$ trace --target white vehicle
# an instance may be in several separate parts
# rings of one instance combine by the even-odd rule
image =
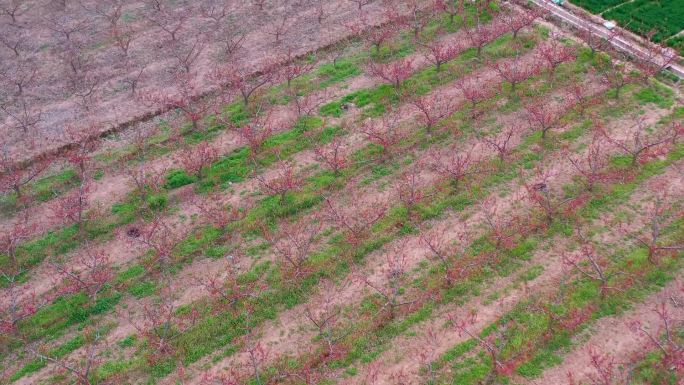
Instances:
[[[617,25],[615,22],[611,21],[607,21],[603,23],[603,25],[604,27],[609,30],[613,30]]]

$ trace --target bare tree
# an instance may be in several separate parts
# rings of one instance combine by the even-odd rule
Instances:
[[[183,29],[190,18],[191,14],[184,10],[173,10],[163,7],[160,9],[155,8],[153,12],[146,13],[145,17],[150,23],[157,27],[167,35],[170,40],[174,42],[177,41],[179,32]]]
[[[345,287],[339,287],[329,280],[324,280],[319,284],[321,288],[320,292],[305,309],[305,314],[307,318],[316,328],[319,336],[325,344],[326,351],[325,356],[329,359],[334,359],[336,356],[336,348],[339,342],[346,337],[348,333],[341,329],[342,304],[337,299],[337,293],[340,293]]]
[[[299,223],[286,223],[281,226],[281,230],[277,236],[271,233],[268,228],[263,227],[263,234],[274,250],[286,272],[287,276],[297,279],[301,278],[306,271],[306,265],[313,251],[314,244],[320,232],[321,226],[321,222],[315,219],[305,224]]]
[[[25,14],[32,6],[31,2],[27,0],[7,0],[0,3],[0,11],[11,19],[11,22],[15,24],[18,22],[18,18]]]
[[[576,235],[581,244],[578,252],[570,254],[566,253],[563,256],[563,263],[572,267],[583,276],[588,279],[597,282],[600,286],[600,292],[601,298],[605,296],[609,290],[618,290],[618,288],[611,285],[611,280],[621,273],[613,268],[609,260],[597,252],[589,240],[584,236],[578,227]]]
[[[46,156],[40,157],[28,165],[24,165],[11,155],[5,149],[0,156],[0,191],[6,192],[12,190],[20,202],[23,197],[23,188],[29,184],[42,174],[51,163],[51,158]]]
[[[595,128],[599,134],[603,136],[610,144],[631,158],[631,166],[636,166],[639,160],[651,151],[669,144],[675,144],[681,132],[681,127],[679,122],[672,123],[665,128],[649,134],[646,123],[644,119],[638,116],[633,119],[636,123],[631,129],[631,133],[624,138],[618,138],[610,134],[604,125],[600,122],[596,123]]]
[[[417,302],[417,299],[406,299],[403,290],[408,281],[408,276],[406,254],[406,241],[400,241],[385,253],[385,264],[382,271],[381,279],[374,278],[361,274],[357,276],[357,280],[365,286],[369,288],[380,297],[380,307],[377,314],[386,313],[386,317],[391,320],[395,318],[399,309],[405,306],[409,306]]]
[[[70,355],[63,357],[56,356],[50,352],[46,346],[40,346],[36,347],[29,345],[28,350],[38,359],[49,362],[66,372],[80,385],[96,385],[92,380],[92,375],[96,367],[100,361],[98,352],[100,352],[102,340],[101,331],[96,326],[85,329],[85,346],[76,356]]]
[[[345,208],[345,206],[335,202],[331,198],[327,197],[324,199],[325,207],[324,217],[330,222],[337,225],[340,228],[346,239],[352,246],[358,246],[370,236],[370,231],[373,225],[383,218],[387,209],[386,205],[379,202],[361,204],[359,208],[353,211]]]

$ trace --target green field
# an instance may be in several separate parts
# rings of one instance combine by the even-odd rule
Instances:
[[[626,0],[571,0],[570,2],[576,5],[586,9],[593,13],[598,14],[612,7],[621,4]]]
[[[684,29],[684,0],[655,1],[651,0],[637,0],[630,2],[615,0],[571,0],[572,3],[582,7],[596,14],[600,14],[607,20],[614,20],[621,26],[643,36],[652,31],[656,31],[652,39],[656,42],[663,42],[676,49],[682,54],[684,50],[684,41],[683,37],[671,38]]]

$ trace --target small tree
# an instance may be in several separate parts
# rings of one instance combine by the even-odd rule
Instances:
[[[273,37],[275,46],[279,46],[288,33],[292,26],[290,18],[286,15],[282,15],[276,20],[272,23],[268,24],[264,32],[265,33]]]
[[[605,51],[609,49],[613,40],[620,35],[620,29],[616,28],[608,32],[608,38],[596,33],[592,30],[589,29],[579,28],[575,34],[575,36],[579,37],[585,45],[590,48],[591,55],[593,58],[597,51]]]
[[[0,190],[4,193],[13,192],[20,203],[24,197],[24,187],[28,185],[44,172],[47,167],[51,164],[51,158],[45,156],[41,156],[34,160],[29,165],[24,165],[7,152],[3,151],[0,155]]]
[[[265,383],[262,379],[262,368],[266,363],[271,353],[269,348],[264,346],[261,342],[254,342],[254,336],[247,336],[243,345],[242,353],[248,357],[248,365],[251,369],[253,379],[257,385],[265,385]]]
[[[512,216],[499,213],[499,209],[496,204],[495,198],[489,197],[483,200],[479,203],[480,209],[484,217],[485,223],[490,230],[489,237],[497,249],[504,248],[511,249],[514,245],[515,237],[519,230],[518,218]]]
[[[425,183],[420,180],[420,176],[422,169],[422,165],[418,164],[412,167],[407,171],[401,174],[394,183],[394,188],[396,197],[406,210],[407,216],[410,221],[413,217],[415,208],[427,197],[424,191],[426,188]]]
[[[362,13],[354,22],[342,24],[348,29],[352,35],[359,36],[369,45],[375,48],[375,52],[379,54],[382,45],[393,38],[397,32],[397,27],[391,24],[386,26],[382,26],[376,27],[366,14]]]
[[[332,172],[335,176],[339,176],[342,169],[346,168],[349,163],[349,151],[346,145],[339,137],[335,137],[330,143],[317,147],[314,150],[317,161],[321,163]]]
[[[250,151],[250,156],[253,158],[261,152],[264,142],[273,134],[274,130],[270,113],[263,115],[261,115],[257,112],[250,121],[242,125],[233,127],[233,130],[239,135],[241,142],[249,147]]]
[[[546,10],[541,7],[518,7],[514,10],[510,10],[507,12],[503,12],[500,16],[502,24],[505,25],[512,34],[514,39],[516,39],[520,31],[533,25],[537,19],[543,17],[546,12]]]
[[[142,102],[151,107],[155,106],[164,109],[177,109],[181,111],[191,123],[193,132],[200,130],[199,123],[212,108],[213,106],[209,100],[205,98],[200,98],[200,91],[194,74],[185,73],[176,75],[175,82],[175,93],[170,93],[157,91],[145,93],[138,97]]]
[[[241,95],[244,105],[248,106],[250,98],[257,90],[270,83],[275,79],[277,74],[276,67],[271,62],[267,63],[257,75],[253,75],[245,69],[240,66],[239,63],[234,60],[229,66],[221,67],[214,69],[211,74],[211,78],[215,80],[221,84],[225,84],[228,88],[237,90]]]
[[[175,301],[171,293],[171,289],[168,285],[163,287],[158,291],[159,299],[153,304],[144,304],[140,315],[135,316],[129,310],[128,319],[140,336],[144,338],[150,348],[147,359],[150,364],[155,364],[160,360],[171,355],[174,351],[173,341],[177,339],[188,331],[198,321],[199,313],[194,309],[186,313],[179,314]]]
[[[89,166],[93,152],[102,144],[98,137],[99,129],[96,125],[88,125],[84,128],[70,125],[65,128],[65,135],[71,145],[66,154],[66,160],[76,168],[82,181],[86,180],[88,176]]]
[[[122,83],[127,85],[132,97],[137,98],[139,97],[137,90],[140,83],[144,80],[145,76],[145,69],[147,68],[145,64],[139,65],[134,65],[131,61],[127,61],[126,66],[126,76],[122,79]]]
[[[501,133],[492,135],[482,135],[478,138],[482,143],[496,152],[500,162],[501,166],[504,166],[507,159],[513,150],[509,146],[510,142],[514,135],[522,131],[521,127],[517,124],[513,124],[503,129]]]
[[[655,183],[648,187],[654,197],[652,201],[643,209],[646,215],[648,225],[648,230],[643,232],[636,232],[624,231],[628,236],[639,244],[647,249],[648,253],[648,260],[655,265],[659,264],[659,258],[664,252],[673,251],[684,249],[684,245],[678,245],[669,243],[663,239],[662,233],[665,226],[667,226],[667,218],[674,209],[670,201],[669,203],[667,188],[660,183]]]
[[[436,94],[430,94],[412,99],[408,102],[415,107],[420,113],[418,118],[419,122],[425,126],[427,131],[431,132],[434,126],[439,122],[452,114],[454,110],[453,106],[449,101],[443,102],[444,98]]]
[[[418,300],[404,300],[404,288],[408,282],[408,276],[406,254],[406,241],[400,241],[386,253],[382,277],[381,282],[366,275],[358,275],[357,280],[365,286],[373,290],[380,298],[381,303],[377,314],[382,314],[386,312],[386,317],[390,320],[394,319],[398,311],[401,307],[413,305]]]
[[[72,294],[82,292],[86,293],[92,301],[96,301],[98,294],[111,279],[113,276],[113,270],[108,256],[103,250],[94,248],[87,245],[84,251],[79,254],[75,259],[70,260],[68,264],[59,263],[52,261],[49,262],[55,272],[60,294]]]
[[[121,52],[124,57],[128,57],[132,42],[136,39],[135,29],[128,27],[122,27],[116,26],[110,28],[108,32],[111,39],[116,47],[120,49]]]
[[[476,341],[481,348],[485,349],[487,353],[490,357],[494,367],[493,369],[493,373],[498,374],[509,374],[509,366],[501,359],[501,351],[496,345],[496,336],[492,334],[485,338],[483,338],[477,333],[472,332],[470,329],[476,322],[477,318],[477,313],[473,311],[463,317],[459,317],[452,313],[449,317],[452,327],[458,332],[460,336],[466,335],[470,338]]]
[[[89,205],[90,183],[83,181],[75,188],[69,191],[55,200],[51,206],[52,213],[54,217],[65,225],[76,225],[79,233],[83,230],[83,226],[86,219],[85,215]]]
[[[552,223],[555,218],[561,213],[561,208],[575,198],[560,199],[551,189],[549,185],[549,180],[552,175],[550,171],[539,168],[535,168],[533,176],[530,181],[525,182],[525,176],[521,168],[520,175],[521,179],[527,193],[527,199],[540,208],[548,224]]]
[[[304,183],[303,179],[296,175],[295,164],[289,161],[279,161],[274,165],[275,171],[273,176],[266,176],[255,173],[255,178],[258,180],[263,192],[268,195],[279,196],[280,202],[284,203],[288,193],[300,189]]]
[[[303,75],[311,71],[314,67],[313,63],[310,63],[299,61],[296,56],[294,56],[290,48],[287,52],[283,57],[282,61],[286,64],[281,68],[280,73],[280,77],[285,79],[288,89],[291,88],[292,82],[293,81],[299,78]]]
[[[560,41],[557,36],[553,36],[543,43],[537,48],[536,53],[541,61],[543,61],[549,71],[549,77],[553,80],[556,69],[559,65],[566,62],[575,60],[576,56],[576,51],[574,47],[567,45]]]
[[[566,100],[570,100],[572,105],[576,107],[581,117],[584,117],[587,109],[589,108],[591,100],[590,95],[587,91],[585,84],[573,83],[569,88],[566,94]]]
[[[128,237],[129,242],[136,243],[148,248],[151,252],[144,261],[144,265],[148,273],[152,275],[162,274],[163,278],[169,279],[166,270],[173,260],[173,254],[181,240],[185,239],[188,230],[183,227],[173,225],[160,213],[156,213],[147,226],[140,230],[133,236]]]
[[[565,253],[562,258],[564,264],[573,268],[583,276],[588,279],[597,282],[600,286],[600,294],[603,299],[609,290],[618,289],[610,284],[612,278],[613,278],[619,273],[613,270],[609,260],[597,253],[590,241],[584,236],[579,228],[576,232],[580,245],[578,252],[571,254]]]
[[[404,0],[405,7],[407,11],[406,15],[398,18],[390,18],[391,21],[395,21],[399,25],[405,25],[413,31],[413,39],[417,41],[421,33],[431,20],[431,16],[432,7],[426,7],[418,0]],[[391,11],[397,6],[390,0],[385,0],[388,6],[385,8]]]
[[[19,95],[4,103],[0,102],[0,112],[4,113],[8,119],[6,123],[7,127],[15,131],[20,131],[24,137],[22,139],[31,145],[32,138],[25,137],[35,135],[35,129],[43,120],[43,115],[41,110],[34,105],[34,99],[23,95]]]
[[[271,233],[267,227],[262,227],[262,233],[271,246],[278,257],[288,276],[295,280],[301,278],[306,271],[306,266],[321,228],[321,222],[315,219],[307,224],[295,223],[286,223],[281,225],[281,230],[277,236]]]
[[[478,23],[473,27],[464,29],[464,32],[469,45],[476,48],[476,54],[477,58],[481,58],[482,49],[487,44],[499,37],[505,31],[501,28],[501,24],[494,21],[489,24],[485,25]]]
[[[229,265],[224,272],[209,276],[204,274],[194,277],[194,281],[206,291],[213,299],[220,301],[221,309],[229,308],[236,309],[235,305],[240,301],[257,297],[258,292],[266,289],[262,284],[257,281],[242,282],[239,278],[238,270],[233,265]]]
[[[98,353],[101,348],[102,338],[100,330],[95,327],[90,327],[85,330],[85,346],[77,351],[76,355],[69,355],[60,357],[51,352],[47,346],[29,347],[28,351],[39,360],[51,363],[61,370],[66,373],[79,385],[95,385],[92,379],[93,373],[100,361]]]
[[[417,353],[420,360],[421,366],[423,366],[428,376],[429,383],[435,383],[437,376],[437,368],[434,366],[440,357],[437,347],[444,336],[439,335],[443,333],[437,332],[434,328],[430,327],[424,334]]]
[[[457,16],[463,17],[465,10],[465,0],[435,0],[434,5],[434,9],[438,12],[442,12],[446,13],[449,17],[449,22],[453,25]]]
[[[438,39],[422,44],[421,43],[423,57],[435,66],[438,73],[442,70],[442,65],[455,58],[465,49],[461,44],[448,42]]]
[[[600,78],[603,83],[614,89],[615,93],[615,98],[617,101],[620,97],[620,92],[625,86],[638,80],[638,79],[625,64],[626,63],[610,58],[602,62],[602,67],[599,73]]]
[[[443,178],[449,182],[454,189],[458,189],[465,178],[484,172],[478,165],[481,160],[473,156],[473,148],[464,151],[453,144],[447,151],[441,152],[434,151],[430,153],[431,160],[430,164],[431,168],[440,174]]]
[[[348,0],[351,2],[357,5],[358,12],[359,11],[361,11],[363,7],[364,6],[372,3],[374,1],[372,0]]]
[[[623,139],[611,135],[602,123],[598,122],[595,127],[598,133],[606,139],[611,145],[615,147],[625,155],[630,157],[632,167],[635,167],[641,158],[646,156],[652,151],[660,147],[664,147],[670,144],[675,144],[681,132],[681,126],[677,123],[672,123],[669,127],[657,131],[653,133],[648,133],[647,127],[644,119],[639,117],[635,118],[636,123],[632,128],[630,133]]]
[[[588,191],[593,193],[595,185],[605,179],[605,170],[608,165],[608,158],[606,153],[599,138],[595,136],[592,141],[584,156],[579,157],[567,156],[568,160],[575,169],[581,176]]]
[[[453,241],[448,241],[446,235],[447,227],[444,227],[440,230],[434,227],[432,229],[421,231],[419,235],[420,243],[427,249],[429,254],[428,258],[436,260],[440,265],[441,269],[444,273],[444,281],[446,286],[450,287],[459,279],[465,276],[470,269],[476,265],[473,263],[466,263],[464,256],[466,246],[470,241],[470,237],[466,231],[459,232]]]
[[[502,80],[508,82],[511,86],[511,93],[515,93],[517,85],[539,73],[539,66],[537,62],[516,55],[515,57],[501,60],[489,63],[489,66],[494,69]]]
[[[8,226],[8,228],[0,233],[0,253],[1,253],[9,258],[11,266],[17,267],[20,265],[17,253],[18,247],[32,237],[37,228],[37,223],[29,220],[29,214],[26,210],[25,212],[17,216],[11,226]]]
[[[658,364],[668,371],[673,371],[678,374],[684,373],[684,346],[678,341],[675,328],[678,321],[669,310],[666,302],[663,301],[653,306],[653,311],[658,317],[660,324],[656,331],[651,331],[638,320],[631,321],[629,325],[634,332],[647,337],[651,346],[659,351],[662,355],[661,361]]]
[[[669,67],[672,63],[676,61],[678,57],[677,53],[674,49],[657,44],[653,42],[653,37],[656,33],[656,30],[652,30],[645,35],[647,42],[645,52],[641,51],[642,55],[635,60],[635,64],[643,75],[644,80],[648,80],[649,78],[653,78],[662,71]]]
[[[384,161],[391,159],[394,154],[395,147],[401,140],[403,136],[398,127],[398,116],[393,113],[384,115],[379,121],[375,121],[369,118],[361,125],[360,130],[363,135],[372,143],[380,147],[381,149],[381,160]]]
[[[42,307],[51,302],[50,298],[44,298],[38,299],[35,293],[28,293],[26,289],[20,285],[20,281],[26,272],[20,265],[5,266],[0,271],[0,278],[2,278],[6,286],[3,290],[4,296],[2,304],[0,304],[0,341],[9,341],[21,339],[21,333],[19,329],[19,323],[23,320],[33,315]],[[4,345],[2,351],[5,352],[4,346],[10,345]]]
[[[346,239],[352,246],[357,247],[365,240],[369,237],[372,226],[384,217],[387,209],[386,205],[378,202],[359,204],[360,207],[353,211],[344,209],[342,205],[334,202],[328,197],[324,198],[325,210],[324,216],[326,219],[339,227],[343,233]]]
[[[173,57],[176,62],[176,66],[182,74],[191,74],[196,63],[204,51],[207,45],[207,36],[202,33],[196,33],[194,36],[185,38],[181,40],[175,41],[169,44],[169,55]]]
[[[541,132],[542,139],[545,139],[547,132],[553,128],[559,117],[551,103],[545,101],[539,98],[532,101],[525,106],[525,110],[532,130]]]
[[[178,36],[180,32],[185,26],[188,21],[191,17],[191,13],[183,9],[175,10],[168,9],[164,7],[154,9],[146,14],[145,15],[145,19],[165,33],[170,41],[174,42],[178,40]]]
[[[200,214],[199,218],[202,223],[206,223],[219,229],[226,229],[228,225],[243,220],[249,210],[249,207],[241,209],[225,204],[225,193],[219,190],[210,193],[207,199],[200,198],[193,201],[192,204]]]
[[[307,117],[316,115],[318,109],[325,101],[329,100],[328,95],[328,90],[323,90],[322,92],[310,93],[311,92],[300,93],[297,89],[293,88],[288,91],[288,95],[290,99],[292,108],[296,114],[298,118]]]
[[[479,115],[478,107],[478,103],[489,98],[491,94],[490,89],[483,87],[482,83],[479,79],[479,77],[471,78],[473,77],[461,77],[456,81],[455,86],[459,89],[466,100],[470,102],[471,117],[474,118]]]
[[[18,18],[27,12],[33,5],[27,0],[10,0],[1,4],[0,5],[0,11],[10,18],[12,23],[15,24],[18,22]]]
[[[324,280],[319,284],[321,288],[320,292],[313,300],[311,304],[306,306],[305,313],[306,317],[317,330],[318,335],[325,344],[326,353],[325,357],[329,359],[334,359],[337,353],[336,348],[340,341],[345,338],[347,334],[340,328],[341,324],[340,319],[342,315],[342,305],[337,299],[337,294],[341,292],[342,288],[337,287],[334,283],[328,280]]]
[[[26,99],[21,96],[25,96],[27,90],[36,85],[36,80],[38,73],[38,67],[34,60],[27,59],[17,59],[12,61],[12,66],[0,69],[0,77],[6,84],[15,87],[15,93],[8,92],[9,100],[13,99],[20,102]],[[16,103],[20,105],[25,103]]]
[[[589,363],[594,370],[594,373],[589,374],[587,379],[591,381],[591,385],[612,385],[616,383],[621,383],[624,379],[616,361],[614,357],[607,353],[602,355],[594,346],[589,346],[588,351],[589,359]],[[571,372],[568,372],[568,376],[569,384],[575,385],[575,381]]]
[[[175,156],[174,159],[181,164],[182,168],[199,179],[204,178],[204,171],[215,162],[219,157],[219,153],[218,149],[208,142],[201,142],[200,144],[184,149]]]
[[[402,82],[408,79],[412,75],[413,69],[413,59],[405,58],[386,64],[379,64],[371,61],[367,65],[366,70],[369,75],[389,83],[393,85],[397,93],[400,93]]]
[[[166,174],[164,170],[160,171],[152,170],[147,164],[143,163],[129,171],[128,175],[135,192],[140,198],[141,202],[147,202],[150,195],[158,193],[162,190],[163,186],[166,181]]]

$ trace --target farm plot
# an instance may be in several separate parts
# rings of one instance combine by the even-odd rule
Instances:
[[[663,2],[658,1],[636,0],[635,1],[622,5],[604,14],[604,18],[611,20],[617,20],[619,24],[635,32],[640,35],[645,36],[652,31],[656,31],[652,38],[656,42],[662,42],[668,38],[680,33],[684,28],[684,1],[679,0]]]
[[[657,79],[658,65],[646,62],[629,64],[569,37],[568,32],[539,24],[540,12],[488,2],[404,1],[349,1],[343,27],[352,37],[307,57],[273,63],[256,76],[227,65],[215,67],[211,75],[221,86],[215,98],[188,98],[186,74],[176,74],[172,92],[140,92],[139,102],[172,108],[159,119],[134,127],[125,137],[83,137],[67,152],[6,168],[5,218],[0,229],[0,380],[2,384],[160,384],[243,385],[560,383],[667,383],[682,377],[684,214],[684,108],[676,86]],[[291,12],[289,5],[255,1],[239,12]],[[325,24],[326,2],[311,4],[310,21]],[[275,41],[292,42],[285,27],[273,30]],[[202,10],[219,17],[222,1]]]

